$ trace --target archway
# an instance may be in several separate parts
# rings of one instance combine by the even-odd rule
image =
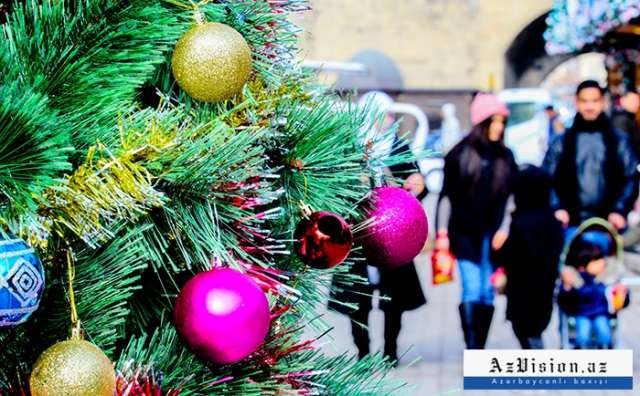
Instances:
[[[607,86],[607,71],[605,65],[606,55],[596,52],[589,52],[587,53],[579,54],[558,65],[552,72],[547,75],[540,85],[540,87],[549,91],[558,96],[565,94],[573,99],[575,92],[575,87],[582,81],[588,79],[598,81],[602,87]]]
[[[539,85],[551,71],[564,62],[574,56],[573,54],[557,55],[551,56],[547,54],[544,47],[545,43],[543,35],[546,28],[546,19],[549,13],[545,13],[532,21],[517,35],[505,53],[506,68],[505,69],[505,88],[526,87],[534,87]]]

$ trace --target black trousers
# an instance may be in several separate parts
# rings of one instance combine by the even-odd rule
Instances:
[[[390,308],[387,308],[384,312],[384,354],[392,360],[397,360],[397,341],[401,328],[401,320],[403,311]],[[370,313],[370,309],[358,309],[349,315],[351,319],[352,334],[357,348],[359,357],[361,358],[370,353],[370,339],[368,327],[368,318]]]

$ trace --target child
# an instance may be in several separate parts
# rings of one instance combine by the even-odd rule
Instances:
[[[545,172],[535,167],[528,167],[521,171],[515,186],[514,196],[516,208],[513,214],[508,238],[502,248],[494,254],[493,260],[496,265],[503,268],[506,275],[507,319],[511,321],[514,332],[523,349],[543,349],[542,333],[549,324],[553,308],[553,297],[557,275],[557,265],[564,242],[564,231],[562,225],[555,217],[549,204],[551,181]]]
[[[595,335],[596,347],[609,349],[613,347],[611,328],[609,322],[610,316],[628,304],[628,291],[624,286],[617,284],[611,287],[607,287],[603,280],[607,268],[606,255],[601,246],[581,238],[572,246],[567,258],[567,264],[561,274],[562,286],[558,298],[559,305],[567,314],[575,316],[576,322],[576,348],[585,349],[592,345],[592,334]],[[623,302],[617,304],[615,300]]]

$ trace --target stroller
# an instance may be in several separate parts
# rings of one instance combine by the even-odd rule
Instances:
[[[606,254],[607,268],[604,275],[607,283],[620,280],[624,274],[623,253],[623,243],[622,238],[615,229],[606,220],[599,218],[591,218],[582,223],[566,243],[560,259],[559,270],[561,271],[565,265],[568,255],[572,248],[580,238],[598,244]],[[576,331],[575,317],[569,315],[558,305],[559,323],[560,345],[561,349],[571,349],[575,348]],[[610,314],[610,324],[612,331],[614,348],[616,347],[618,322],[616,314]],[[562,286],[559,281],[556,294],[557,294]]]

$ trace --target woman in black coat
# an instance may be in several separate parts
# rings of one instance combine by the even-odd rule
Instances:
[[[494,95],[480,93],[474,99],[471,108],[472,129],[467,136],[450,151],[445,158],[443,187],[438,204],[436,250],[449,250],[456,256],[462,284],[462,293],[459,311],[467,349],[481,349],[485,346],[494,310],[494,292],[490,280],[493,269],[490,259],[491,250],[500,248],[506,239],[508,227],[506,220],[507,204],[512,188],[512,181],[518,171],[512,153],[504,144],[504,131],[509,111]]]
[[[553,297],[558,271],[558,264],[564,242],[564,230],[562,224],[556,219],[550,204],[551,180],[545,172],[535,167],[528,167],[520,172],[515,189],[515,201],[516,209],[513,214],[508,238],[502,248],[493,255],[494,264],[505,269],[507,280],[506,290],[507,304],[506,318],[512,323],[513,330],[523,349],[543,349],[542,334],[550,322],[553,306]]]

